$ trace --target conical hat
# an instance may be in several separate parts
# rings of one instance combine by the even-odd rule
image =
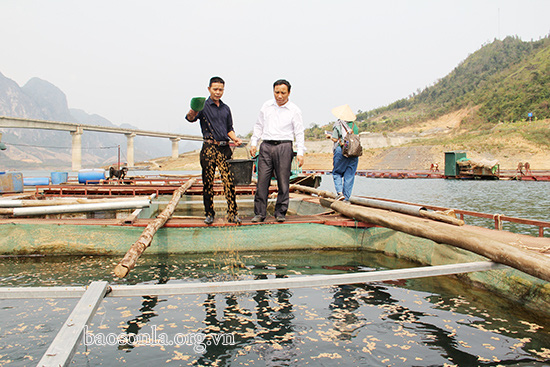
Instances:
[[[349,105],[346,105],[348,104],[333,108],[331,111],[335,117],[336,117],[341,120],[346,121],[354,121],[356,120],[356,116],[351,109]]]

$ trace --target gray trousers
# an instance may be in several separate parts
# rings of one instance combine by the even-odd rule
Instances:
[[[254,214],[266,218],[268,193],[271,179],[274,174],[276,176],[278,188],[278,193],[274,215],[276,216],[280,215],[285,216],[288,209],[289,201],[289,183],[293,153],[293,146],[291,141],[276,143],[272,143],[268,141],[261,143],[257,166],[258,174],[257,187],[254,200]]]

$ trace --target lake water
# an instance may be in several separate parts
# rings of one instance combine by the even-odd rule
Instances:
[[[465,180],[427,179],[397,179],[369,178],[356,176],[353,195],[367,196],[399,200],[426,205],[431,205],[464,210],[468,210],[491,214],[500,214],[514,217],[546,221],[550,221],[550,182],[520,181],[487,181]],[[513,225],[504,221],[503,229],[538,236],[538,228],[520,225]],[[494,228],[494,222],[489,220],[466,217],[466,223]],[[320,189],[334,191],[332,176],[326,174],[323,178]],[[545,229],[545,237],[550,237],[550,229]]]
[[[550,319],[547,314],[537,314],[485,291],[471,288],[450,277],[433,278],[316,288],[287,289],[229,294],[186,296],[105,298],[86,335],[89,345],[80,345],[74,360],[75,365],[119,365],[148,366],[155,364],[174,366],[444,366],[499,366],[550,366]],[[166,283],[279,278],[412,267],[416,264],[374,253],[362,252],[323,251],[314,253],[297,251],[280,253],[221,253],[183,256],[144,256],[127,279],[119,280],[111,272],[120,258],[104,257],[0,258],[0,286],[88,285],[91,280],[106,280],[114,284]],[[550,185],[540,182],[451,181],[434,179],[397,180],[357,177],[354,194],[387,198],[536,219],[548,220]],[[77,299],[57,300],[0,300],[0,365],[26,366],[36,364],[76,303]],[[333,190],[331,176],[324,176],[321,189]],[[139,340],[128,338],[135,335],[156,337],[157,342],[147,343],[147,337]]]

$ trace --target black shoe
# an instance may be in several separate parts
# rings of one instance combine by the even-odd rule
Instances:
[[[252,218],[251,222],[255,223],[259,222],[263,222],[265,219],[265,217],[263,217],[260,215],[256,215]]]
[[[210,225],[214,222],[214,217],[211,215],[207,215],[204,221],[205,224]]]
[[[285,216],[281,215],[276,215],[276,217],[275,217],[277,222],[285,222],[286,219]]]
[[[242,223],[241,219],[236,215],[231,215],[230,217],[229,215],[227,219],[229,223],[233,223],[238,224],[238,225]]]

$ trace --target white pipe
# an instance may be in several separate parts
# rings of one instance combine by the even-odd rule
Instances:
[[[125,198],[94,199],[69,197],[65,198],[59,198],[51,200],[35,200],[19,199],[15,200],[5,199],[0,199],[0,208],[13,208],[20,207],[43,206],[71,205],[74,204],[85,204],[105,202],[116,202],[134,200],[146,200],[147,197],[141,196]],[[148,197],[151,201],[154,197],[153,195]]]
[[[17,199],[19,200],[12,200],[6,199],[8,200],[0,200],[0,208],[7,208],[22,207],[23,205],[23,200]]]
[[[13,216],[26,216],[50,214],[71,213],[75,213],[97,211],[103,211],[142,208],[150,206],[150,200],[131,200],[129,201],[120,201],[109,203],[78,204],[72,205],[43,206],[39,207],[35,207],[13,208]]]

